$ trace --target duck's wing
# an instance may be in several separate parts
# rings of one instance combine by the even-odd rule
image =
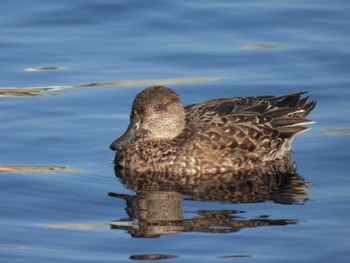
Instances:
[[[186,107],[187,115],[186,113],[187,127],[193,130],[189,139],[198,147],[204,151],[217,153],[227,156],[231,155],[254,156],[260,159],[273,159],[281,155],[280,151],[285,152],[289,150],[291,138],[300,133],[308,129],[302,125],[313,123],[312,121],[305,119],[317,103],[313,102],[309,102],[309,97],[301,98],[302,92],[298,93],[290,94],[279,96],[269,96],[223,99],[218,99]]]
[[[307,92],[299,92],[297,93],[287,94],[279,96],[268,96],[246,97],[216,99],[197,104],[190,105],[186,107],[185,106],[187,123],[197,123],[197,121],[204,121],[208,122],[214,119],[218,119],[222,117],[230,117],[232,122],[236,123],[237,117],[240,121],[245,116],[255,116],[257,119],[255,124],[259,126],[264,118],[270,123],[270,126],[278,130],[283,138],[292,137],[308,129],[308,128],[301,126],[303,125],[315,123],[313,121],[306,119],[310,112],[316,107],[316,101],[309,101],[310,96],[300,97]]]
[[[317,103],[313,101],[309,102],[310,95],[303,98],[301,96],[308,93],[306,92],[298,92],[296,93],[286,94],[278,96],[273,96],[269,95],[265,96],[245,97],[225,98],[215,99],[196,104],[192,104],[185,107],[185,110],[194,112],[198,111],[202,111],[211,108],[216,108],[220,109],[227,108],[231,108],[234,106],[247,109],[251,107],[262,105],[269,105],[275,108],[281,108],[292,107],[305,108],[309,114],[316,104]]]

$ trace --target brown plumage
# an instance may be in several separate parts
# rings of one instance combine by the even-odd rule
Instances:
[[[119,138],[111,144],[110,148],[117,151],[115,157],[115,164],[140,172],[152,171],[179,174],[198,174],[217,173],[247,169],[251,169],[282,157],[290,151],[291,143],[293,137],[307,130],[303,125],[314,123],[306,118],[316,105],[313,101],[309,102],[309,96],[301,98],[305,92],[301,92],[279,96],[264,96],[215,99],[201,103],[183,107],[176,93],[171,89],[160,86],[154,86],[146,89],[137,95],[134,101],[130,118],[130,124],[126,132]]]

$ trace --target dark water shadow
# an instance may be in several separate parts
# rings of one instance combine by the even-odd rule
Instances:
[[[126,217],[109,223],[111,228],[125,230],[133,237],[158,237],[165,234],[173,234],[185,232],[229,233],[238,231],[243,228],[295,224],[299,222],[294,219],[273,219],[266,215],[252,218],[248,218],[244,215],[245,211],[223,209],[219,210],[199,210],[188,213],[184,217],[183,203],[189,201],[209,201],[231,203],[254,203],[270,201],[281,204],[293,204],[308,201],[307,184],[297,173],[295,163],[289,156],[284,159],[271,164],[263,168],[250,171],[240,171],[235,173],[217,174],[213,175],[179,176],[156,173],[140,174],[115,166],[115,175],[127,188],[135,191],[136,195],[130,195],[118,193],[109,193],[109,196],[125,200],[126,204]]]

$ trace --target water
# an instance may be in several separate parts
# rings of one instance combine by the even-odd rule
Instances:
[[[39,0],[28,1],[2,1],[0,21],[0,93],[0,144],[1,170],[0,262],[124,262],[143,259],[160,259],[181,262],[348,262],[350,258],[349,204],[349,106],[350,62],[348,1],[174,1],[55,1]],[[292,179],[282,192],[269,192],[258,199],[249,199],[249,191],[242,192],[245,201],[232,196],[230,200],[204,198],[194,193],[200,186],[166,194],[136,193],[134,188],[114,176],[113,154],[107,147],[126,127],[131,104],[135,94],[149,84],[165,83],[179,93],[185,105],[217,97],[276,94],[306,90],[319,104],[310,117],[317,122],[312,129],[294,140],[292,155],[297,164],[300,178]],[[143,214],[153,212],[176,219],[176,225],[155,229],[148,228]],[[149,234],[158,233],[154,238],[134,237],[144,221]],[[213,189],[210,194],[219,195],[223,192]],[[154,205],[145,208],[141,205],[148,202]],[[167,208],[175,213],[169,216]]]

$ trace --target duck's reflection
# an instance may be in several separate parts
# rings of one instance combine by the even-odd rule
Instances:
[[[126,201],[126,210],[128,217],[110,223],[112,228],[126,230],[134,237],[158,237],[164,234],[173,234],[181,232],[200,232],[223,233],[236,232],[242,228],[251,227],[296,224],[297,220],[287,219],[272,219],[267,216],[249,219],[243,216],[244,211],[232,210],[198,210],[193,212],[193,216],[189,218],[190,213],[186,213],[185,219],[182,205],[184,201],[208,201],[238,203],[252,203],[268,201],[284,204],[290,204],[304,202],[308,199],[307,190],[308,185],[297,173],[294,161],[288,156],[284,160],[280,160],[266,167],[252,171],[241,171],[234,174],[225,174],[189,176],[177,176],[166,174],[138,174],[115,166],[115,174],[126,187],[136,192],[136,195],[129,195],[114,193],[108,193],[113,197],[120,198]]]

